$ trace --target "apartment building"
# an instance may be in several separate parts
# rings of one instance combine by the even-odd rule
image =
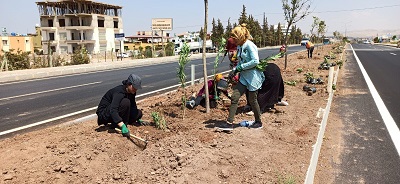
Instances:
[[[89,0],[60,0],[58,1],[54,1],[36,2],[39,10],[40,18],[40,27],[42,38],[43,50],[45,54],[51,49],[52,52],[57,54],[72,53],[83,46],[87,49],[90,54],[95,54],[102,53],[106,51],[117,51],[121,48],[124,48],[122,43],[114,38],[116,33],[123,33],[122,10],[121,6],[114,5],[96,2]]]
[[[159,31],[139,31],[138,30],[137,35],[129,36],[125,37],[125,43],[124,41],[125,49],[126,50],[136,50],[140,48],[138,47],[142,47],[144,48],[148,46],[160,47],[164,46],[162,44],[166,45],[170,40],[171,39],[170,34],[170,33]]]
[[[0,53],[2,56],[3,52],[10,52],[17,53],[18,51],[25,52],[33,52],[34,50],[33,43],[33,39],[31,36],[19,35],[4,35],[0,36]]]

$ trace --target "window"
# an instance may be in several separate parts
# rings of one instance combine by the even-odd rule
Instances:
[[[118,28],[118,21],[115,21],[114,19],[114,28]]]
[[[48,27],[53,27],[53,20],[48,20]]]
[[[50,48],[52,53],[56,52],[56,47],[55,46],[51,46]]]
[[[29,44],[29,40],[25,40],[26,44]]]
[[[66,40],[67,38],[67,33],[63,32],[61,33],[59,33],[60,39],[61,40]]]
[[[4,45],[8,45],[8,40],[2,40],[2,44]]]
[[[59,19],[59,26],[61,27],[65,27],[65,19]]]
[[[49,33],[49,40],[52,40],[50,41],[54,40],[54,33]]]
[[[98,20],[98,27],[104,27],[104,20]]]

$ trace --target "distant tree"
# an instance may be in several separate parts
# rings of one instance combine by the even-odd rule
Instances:
[[[263,46],[267,46],[268,44],[268,37],[270,34],[268,25],[267,16],[266,18],[265,14],[264,12],[263,21],[262,29],[263,37]]]
[[[232,27],[234,28],[238,26],[239,25],[235,22],[234,22]]]
[[[205,33],[204,34],[203,28],[202,26],[199,32],[200,39],[201,38],[203,38]]]
[[[225,32],[224,31],[224,27],[220,19],[218,19],[217,22],[217,27],[216,32],[217,30],[217,35],[219,39],[218,44],[217,42],[218,47],[219,47],[221,43],[219,42],[221,42],[221,38],[224,37]]]
[[[269,40],[269,44],[270,46],[274,46],[276,45],[275,40],[276,40],[275,36],[275,32],[274,27],[273,25],[270,25],[270,28],[269,35],[267,35],[267,39]]]
[[[297,28],[296,33],[296,37],[295,35],[296,42],[294,43],[299,44],[301,42],[302,38],[303,38],[301,29],[299,28]]]
[[[380,38],[376,37],[373,39],[374,43],[379,43],[379,39]]]
[[[333,34],[334,38],[338,40],[342,40],[343,36],[340,32],[336,31],[334,31]]]
[[[230,35],[232,28],[232,24],[230,23],[230,19],[229,17],[225,31],[225,33],[224,38],[228,39],[230,36]]]
[[[284,13],[285,19],[287,22],[287,27],[291,27],[293,23],[294,24],[295,24],[300,20],[304,18],[309,14],[308,10],[310,7],[311,0],[291,0],[289,4],[289,0],[282,0],[282,6]],[[286,29],[284,38],[284,44],[287,45],[288,37],[288,29]],[[287,54],[286,54],[285,55],[285,68],[283,69],[286,69],[287,65]],[[287,53],[288,48],[286,45],[285,50],[285,52]]]
[[[318,31],[317,30],[319,26],[321,20],[318,17],[314,16],[313,17],[313,25],[312,23],[310,32],[311,36],[310,40],[313,42],[316,42],[317,34]]]
[[[247,16],[246,9],[245,5],[243,5],[242,11],[238,21],[239,26],[240,25],[244,23],[247,24],[248,22]]]
[[[280,45],[284,42],[283,37],[284,39],[284,36],[282,32],[281,24],[279,23],[278,22],[277,29],[277,30],[275,34],[276,40],[276,45]]]
[[[259,47],[260,47],[262,39],[262,30],[259,22],[257,20],[256,21],[252,15],[249,15],[248,20],[248,25],[246,26],[249,30],[250,34],[253,38],[253,42]]]
[[[291,29],[291,30],[288,42],[290,44],[295,44],[296,42],[296,26],[292,26]]]
[[[395,34],[393,37],[392,35],[392,40],[396,40],[397,36]]]
[[[217,23],[216,23],[214,18],[213,17],[212,27],[213,25],[211,39],[214,45],[218,48],[220,44],[219,42],[220,42],[221,37],[225,36],[224,35],[224,28],[221,21],[220,20],[219,18],[217,21]]]
[[[319,38],[323,38],[325,36],[326,30],[326,26],[325,21],[321,20],[319,23],[318,29],[317,34],[318,32],[317,37]]]

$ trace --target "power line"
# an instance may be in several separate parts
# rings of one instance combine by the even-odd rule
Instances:
[[[389,8],[400,6],[400,5],[389,5],[387,6],[374,7],[368,8],[363,8],[355,9],[343,10],[329,11],[313,12],[314,13],[332,13],[341,12],[356,11],[369,10],[374,9]]]
[[[312,11],[311,13],[333,13],[342,12],[357,11],[370,10],[374,9],[391,8],[400,6],[400,4],[395,4],[397,5],[378,6],[379,7],[360,8],[354,9],[340,10],[320,11],[316,12]],[[199,27],[199,26],[201,27],[205,25],[189,25],[191,26],[187,26],[175,27],[176,28],[182,28]],[[275,15],[279,14],[283,15],[285,13],[278,13],[275,12],[271,13],[265,13],[267,15]],[[263,13],[262,14],[258,14],[252,15],[255,17],[261,16],[265,14]],[[229,21],[221,21],[221,23],[225,23]],[[210,23],[209,23],[210,25],[212,24]]]

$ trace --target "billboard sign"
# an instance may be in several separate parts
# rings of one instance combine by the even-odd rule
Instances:
[[[171,18],[153,18],[152,21],[152,30],[164,30],[171,31],[173,28],[173,19]]]

